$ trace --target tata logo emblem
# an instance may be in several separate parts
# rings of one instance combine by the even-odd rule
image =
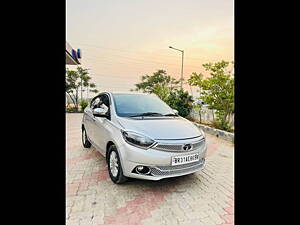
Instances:
[[[192,149],[192,145],[190,144],[186,144],[183,146],[183,150],[188,151]]]

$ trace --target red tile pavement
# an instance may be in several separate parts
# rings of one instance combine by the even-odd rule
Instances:
[[[225,224],[221,224],[223,225],[230,225],[228,224],[233,225],[234,223],[234,201],[232,196],[230,196],[231,200],[227,202],[230,206],[231,207],[227,207],[223,209],[228,213],[225,215],[220,217],[225,221]]]
[[[175,186],[171,186],[164,189],[151,189],[145,190],[141,195],[137,195],[135,199],[127,202],[126,206],[116,209],[116,214],[112,216],[108,216],[104,218],[105,224],[125,224],[127,223],[131,225],[140,225],[142,220],[151,217],[151,211],[159,208],[162,202],[166,202],[165,197],[170,191],[174,190]]]
[[[233,215],[228,214],[220,217],[224,220],[225,220],[225,223],[229,224],[233,224],[234,222],[234,215]]]
[[[91,159],[102,155],[97,151],[95,151],[86,155],[74,158],[67,160],[67,163],[68,165],[78,163],[76,162],[80,162],[82,161]]]
[[[208,143],[207,146],[207,157],[211,157],[209,156],[213,155],[213,153],[217,150],[218,146],[218,144],[214,143]]]
[[[234,207],[228,207],[223,209],[225,210],[228,214],[233,214]]]
[[[96,172],[93,172],[91,176],[83,176],[83,178],[81,179],[75,179],[71,184],[67,184],[67,196],[69,196],[76,195],[77,191],[80,191],[87,190],[90,185],[96,185],[98,182],[105,181],[108,179],[109,179],[109,175],[107,171],[107,168],[106,168]]]

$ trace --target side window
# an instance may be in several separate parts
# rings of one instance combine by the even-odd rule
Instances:
[[[98,97],[93,100],[92,99],[91,105],[90,103],[92,109],[99,108],[101,107],[102,108],[108,109],[109,111],[109,97],[105,94],[99,96]]]
[[[107,95],[105,94],[101,96],[101,103],[102,101],[101,107],[104,108],[109,108],[109,99]]]
[[[100,100],[100,96],[92,100],[91,105],[90,103],[91,109],[93,109],[100,107],[99,106]]]

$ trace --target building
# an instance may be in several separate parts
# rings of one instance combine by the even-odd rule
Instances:
[[[82,55],[81,54],[81,50],[79,49],[76,50],[72,48],[70,44],[67,41],[66,44],[66,65],[79,65],[81,64],[80,61]]]

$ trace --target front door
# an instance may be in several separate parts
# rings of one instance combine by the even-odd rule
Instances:
[[[100,95],[100,102],[99,107],[108,109],[108,114],[107,112],[108,118],[104,117],[95,117],[94,128],[93,126],[94,132],[93,137],[95,143],[102,153],[105,153],[106,149],[106,146],[109,136],[110,117],[110,103],[109,98],[107,94],[102,94],[104,95]]]

